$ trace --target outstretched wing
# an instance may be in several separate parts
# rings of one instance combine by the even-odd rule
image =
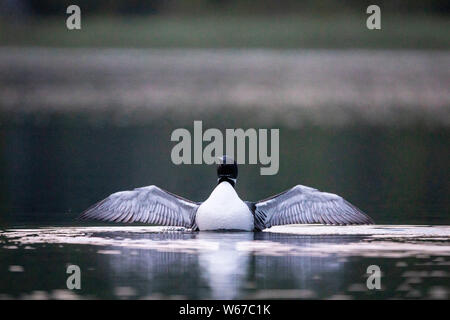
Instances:
[[[149,186],[127,191],[118,192],[95,204],[81,214],[81,219],[93,219],[118,222],[139,222],[151,224],[170,226],[181,226],[191,228],[195,228],[195,215],[199,205],[196,203],[173,194],[155,186]]]
[[[373,220],[357,208],[338,195],[319,191],[313,188],[298,185],[280,194],[268,199],[262,200],[256,203],[255,214],[261,220],[265,221],[265,227],[268,228],[275,225],[298,224],[309,224],[316,223],[332,225],[365,224],[374,224]]]

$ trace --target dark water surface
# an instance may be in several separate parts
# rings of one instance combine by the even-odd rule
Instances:
[[[192,132],[193,123],[189,120],[172,121],[157,118],[146,125],[134,126],[93,125],[83,117],[51,117],[50,123],[38,124],[31,122],[4,124],[0,132],[1,143],[0,202],[0,224],[17,225],[41,225],[70,222],[85,208],[114,192],[154,184],[195,201],[204,201],[216,183],[215,167],[205,165],[173,165],[170,154],[175,142],[170,141],[171,131],[182,126]],[[273,125],[280,130],[280,170],[275,176],[260,176],[260,165],[240,165],[237,190],[241,198],[248,200],[263,199],[298,184],[308,185],[320,190],[339,194],[365,211],[378,223],[421,224],[450,224],[450,204],[448,196],[450,189],[450,178],[448,165],[450,133],[449,129],[363,127],[326,129],[313,127],[295,129]],[[241,117],[231,120],[214,118],[204,121],[204,128],[216,127],[221,129],[238,127],[249,128]]]
[[[447,253],[401,248],[407,255],[376,252],[370,257],[351,245],[366,238],[359,235],[300,235],[269,233],[150,233],[107,232],[97,235],[104,240],[94,245],[76,242],[15,244],[0,243],[0,298],[60,299],[75,298],[194,298],[198,299],[265,298],[301,299],[316,298],[358,299],[365,298],[448,299],[450,287],[450,261]],[[75,220],[79,213],[93,203],[116,191],[154,184],[180,195],[198,201],[205,200],[216,183],[215,167],[204,165],[174,166],[170,160],[171,147],[170,134],[175,128],[184,127],[192,131],[192,122],[197,117],[176,121],[157,118],[145,125],[128,125],[94,124],[82,116],[52,116],[42,123],[33,118],[2,125],[1,135],[1,207],[0,224],[5,227],[76,226],[93,225]],[[365,211],[379,224],[406,224],[449,225],[450,221],[448,196],[450,187],[448,168],[450,133],[449,129],[377,127],[320,128],[312,126],[297,128],[273,125],[280,130],[280,170],[276,176],[260,176],[260,165],[240,165],[237,191],[243,199],[253,200],[262,199],[299,183],[339,194]],[[82,271],[82,288],[79,292],[66,290],[67,264],[78,264]],[[253,126],[239,118],[219,119],[213,117],[204,121],[204,127],[232,128]],[[383,273],[382,290],[367,290],[367,268],[370,264],[379,266]],[[131,239],[153,243],[153,247],[116,246],[103,239]],[[430,241],[449,248],[448,230],[446,237]],[[299,248],[321,246],[318,252],[295,252]],[[356,254],[340,253],[343,246]],[[259,249],[260,241],[270,242]],[[331,248],[323,254],[324,246]],[[294,255],[287,246],[294,247]],[[177,241],[169,244],[158,242]]]
[[[254,233],[244,232],[207,232],[167,231],[163,228],[147,227],[100,227],[28,229],[14,229],[0,235],[0,253],[2,260],[0,271],[0,298],[25,298],[29,299],[50,298],[58,299],[77,298],[133,298],[156,299],[162,298],[219,299],[247,298],[252,299],[308,299],[315,298],[346,299],[415,298],[448,299],[450,287],[450,250],[448,245],[450,234],[448,227],[422,227],[418,226],[330,227],[304,226],[287,229],[279,227],[271,232]],[[81,290],[69,291],[66,287],[66,267],[73,263],[81,268]],[[380,290],[369,290],[366,285],[368,275],[367,268],[371,265],[377,265],[382,273]]]

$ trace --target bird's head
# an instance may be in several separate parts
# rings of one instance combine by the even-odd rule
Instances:
[[[238,174],[238,169],[236,161],[231,157],[226,155],[223,156],[218,158],[217,164],[217,168],[218,182],[219,183],[226,181],[228,182],[234,187],[236,183]]]

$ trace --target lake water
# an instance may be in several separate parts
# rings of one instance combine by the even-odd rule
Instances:
[[[0,48],[0,226],[39,225],[72,222],[79,212],[113,192],[153,184],[196,201],[205,200],[216,182],[214,168],[206,165],[173,165],[170,155],[175,142],[170,141],[171,133],[178,128],[185,128],[192,132],[194,120],[203,120],[203,129],[250,128],[280,129],[280,170],[275,176],[260,176],[260,165],[242,165],[236,190],[244,200],[259,200],[300,184],[339,194],[368,213],[379,223],[398,224],[450,224],[450,176],[449,165],[450,117],[449,70],[450,56],[447,51],[330,50],[175,50],[75,49],[35,48]]]
[[[450,227],[408,226],[355,226],[341,227],[310,225],[294,225],[283,227],[276,227],[260,233],[240,232],[194,232],[158,227],[61,227],[30,229],[13,229],[0,233],[0,253],[2,257],[0,292],[0,298],[53,299],[75,299],[90,298],[113,299],[305,299],[376,299],[405,298],[448,299],[450,287]],[[66,267],[73,264],[81,268],[81,289],[71,291],[66,288]],[[367,268],[372,265],[378,266],[382,273],[380,290],[369,290],[366,284],[368,275]]]
[[[0,48],[0,229],[0,297],[7,298],[430,298],[449,298],[449,234],[446,225],[450,225],[450,176],[449,165],[450,118],[449,69],[450,56],[447,51],[330,50],[153,50]],[[236,189],[243,200],[259,200],[300,184],[341,195],[371,216],[378,225],[368,229],[340,227],[283,227],[260,233],[195,233],[136,227],[130,228],[76,221],[79,212],[114,192],[153,184],[195,201],[205,200],[216,183],[215,168],[205,165],[173,165],[170,156],[172,146],[170,135],[177,127],[193,131],[193,120],[202,120],[204,129],[211,128],[276,128],[280,130],[280,170],[276,176],[260,176],[260,165],[241,165]],[[67,264],[78,264],[82,271],[82,291],[65,291]],[[382,272],[382,290],[366,290],[367,266],[379,265]]]

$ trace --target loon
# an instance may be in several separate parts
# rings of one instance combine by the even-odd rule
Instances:
[[[257,202],[242,201],[235,190],[238,173],[238,167],[234,159],[228,156],[218,158],[217,166],[218,184],[205,202],[194,202],[169,192],[153,185],[115,193],[95,204],[82,213],[80,219],[92,219],[124,223],[138,222],[157,225],[185,227],[195,231],[218,230],[261,231],[272,226],[292,224],[358,225],[363,224],[374,224],[373,220],[359,209],[351,204],[341,197],[335,194],[323,192],[313,188],[301,185],[297,185],[281,193]]]

